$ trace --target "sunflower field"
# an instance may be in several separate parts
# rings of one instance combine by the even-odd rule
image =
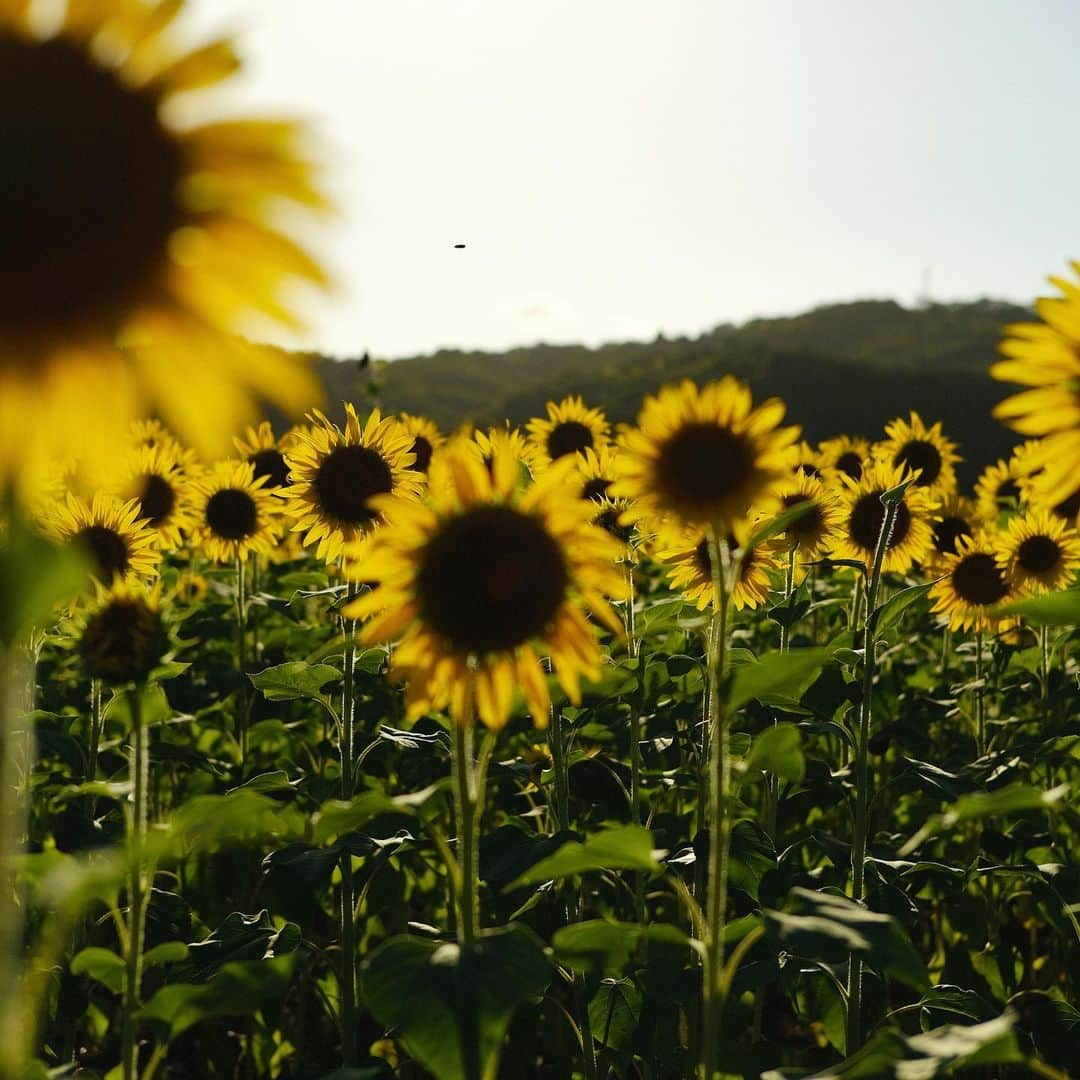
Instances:
[[[242,335],[252,316],[292,327],[291,287],[325,285],[323,269],[278,221],[327,208],[302,124],[267,119],[178,120],[172,100],[227,80],[239,63],[227,40],[181,52],[172,33],[182,0],[0,0],[0,875],[0,1080],[271,1077],[292,1080],[672,1080],[1080,1076],[1080,285],[1059,276],[1032,321],[1007,326],[987,375],[1022,387],[996,409],[1019,443],[965,492],[956,480],[960,449],[938,423],[905,410],[881,432],[862,432],[854,397],[849,433],[812,446],[801,439],[798,412],[730,377],[658,387],[627,425],[572,394],[526,425],[441,431],[426,416],[385,413],[374,398],[321,409],[310,360]],[[260,417],[260,400],[293,415],[287,431]]]

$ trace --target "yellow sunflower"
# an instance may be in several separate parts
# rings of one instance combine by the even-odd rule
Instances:
[[[632,527],[622,524],[620,520],[629,503],[624,499],[613,498],[610,493],[611,486],[617,477],[617,464],[615,450],[610,446],[601,446],[598,451],[590,448],[577,456],[578,495],[593,508],[592,521],[621,542],[629,550],[634,531]]]
[[[473,430],[469,437],[479,452],[481,458],[490,471],[496,455],[502,452],[501,448],[505,447],[513,456],[523,471],[530,477],[537,469],[533,447],[519,429],[513,428],[508,423],[501,427],[494,426],[485,430],[479,429]]]
[[[607,600],[623,592],[619,543],[588,520],[592,509],[573,494],[573,461],[553,465],[533,485],[523,485],[518,461],[505,445],[497,447],[491,470],[462,444],[452,443],[434,458],[431,469],[448,473],[432,480],[427,503],[415,502],[397,506],[389,523],[355,546],[345,572],[354,579],[381,583],[345,609],[347,617],[373,620],[362,629],[362,640],[369,644],[403,637],[393,653],[392,670],[406,681],[409,716],[446,708],[461,723],[475,713],[490,728],[502,727],[511,712],[516,684],[537,727],[546,725],[550,701],[541,656],[550,656],[558,681],[572,702],[580,701],[580,680],[597,678],[603,660],[588,610],[618,634],[622,624]]]
[[[201,474],[193,484],[195,519],[191,540],[211,560],[218,563],[230,563],[244,558],[250,553],[269,554],[274,547],[282,528],[280,501],[266,486],[265,478],[254,478],[254,465],[249,462],[231,459],[216,463]]]
[[[943,557],[943,576],[930,590],[933,612],[946,618],[951,629],[980,631],[993,630],[1001,624],[1013,621],[995,618],[989,613],[998,605],[1006,601],[1013,591],[1012,579],[1000,567],[995,557],[994,542],[988,531],[982,531],[974,536],[958,538],[956,554]]]
[[[1061,519],[1046,510],[1032,510],[1022,516],[1015,516],[995,538],[996,557],[999,567],[1015,581],[1022,592],[1038,592],[1053,591],[1068,586],[1080,568],[1080,536]]]
[[[955,452],[956,445],[943,436],[940,422],[927,426],[916,411],[911,411],[909,421],[898,417],[887,425],[885,430],[887,438],[873,446],[874,455],[915,474],[914,486],[924,489],[935,499],[942,499],[956,489],[955,464],[961,460]]]
[[[299,434],[286,455],[294,483],[282,491],[288,513],[294,517],[293,531],[303,534],[304,546],[316,545],[317,558],[331,562],[338,560],[346,543],[353,541],[382,522],[385,514],[372,500],[379,495],[392,495],[405,500],[416,499],[423,487],[423,475],[413,470],[413,436],[393,417],[383,417],[376,408],[362,425],[353,405],[345,404],[345,429],[341,429],[320,412],[311,413],[312,427]]]
[[[413,438],[411,449],[415,459],[412,467],[416,472],[427,474],[433,452],[444,443],[444,439],[436,424],[431,420],[422,416],[403,412],[397,417],[402,426]]]
[[[138,505],[138,516],[155,532],[160,548],[164,551],[173,551],[179,548],[195,524],[196,517],[191,477],[180,465],[173,452],[159,445],[151,448],[144,447],[133,452],[129,457],[119,492],[123,497],[135,499]]]
[[[812,447],[807,441],[803,440],[798,443],[796,450],[796,457],[794,467],[796,472],[818,478],[822,477],[822,458],[820,452]]]
[[[0,213],[0,479],[54,452],[108,459],[114,455],[127,420],[154,407],[207,453],[216,452],[250,411],[256,394],[297,412],[318,398],[319,384],[308,364],[282,352],[253,345],[237,336],[258,327],[257,319],[296,325],[279,292],[296,280],[322,284],[323,272],[299,246],[267,224],[278,203],[321,205],[311,166],[298,155],[304,131],[294,123],[263,120],[180,124],[173,104],[190,92],[222,83],[240,66],[230,43],[218,40],[184,55],[170,43],[170,26],[184,8],[183,0],[137,3],[132,0],[4,0],[0,5],[0,70],[3,81],[0,127],[7,137]]]
[[[843,435],[832,439],[822,441],[818,447],[820,467],[827,476],[834,477],[844,475],[857,481],[861,478],[864,463],[870,458],[870,443],[864,438]]]
[[[672,517],[681,524],[724,527],[745,515],[751,503],[763,503],[779,483],[790,476],[799,432],[797,427],[778,428],[786,407],[775,397],[754,408],[748,387],[729,376],[700,389],[687,379],[680,385],[663,387],[657,396],[646,398],[635,428],[628,429],[620,436],[619,477],[609,494],[632,501],[624,518],[631,521],[647,517]]]
[[[99,600],[91,610],[80,615],[75,628],[78,640],[78,649],[91,676],[113,686],[144,681],[161,662],[169,648],[168,636],[159,611],[157,587],[152,591],[139,584],[118,581]]]
[[[267,421],[262,421],[257,427],[249,426],[243,436],[234,439],[235,449],[242,459],[252,464],[255,479],[265,478],[267,489],[278,489],[287,487],[290,483],[289,468],[284,455],[282,444],[273,433],[272,425]]]
[[[1027,322],[1008,325],[999,350],[1005,358],[992,366],[991,373],[997,379],[1033,387],[999,403],[993,414],[1021,434],[1042,437],[1042,446],[1037,463],[1045,469],[1039,484],[1047,501],[1056,502],[1073,492],[1080,469],[1080,284],[1052,275],[1049,279],[1061,292],[1060,296],[1039,298],[1035,309],[1043,322]],[[1080,274],[1080,261],[1070,263],[1074,271]]]
[[[933,544],[933,551],[928,560],[929,565],[936,570],[941,567],[941,560],[945,557],[956,554],[958,541],[965,537],[972,537],[988,524],[988,519],[981,515],[973,501],[965,497],[953,494],[934,509],[932,516]]]
[[[975,495],[978,513],[988,521],[996,523],[1001,515],[1015,511],[1024,496],[1022,486],[1025,482],[1023,468],[1026,460],[1015,455],[1007,461],[1001,459],[993,465],[986,467],[980,475],[975,486]]]
[[[535,463],[539,469],[564,456],[578,454],[590,448],[596,449],[610,441],[610,425],[601,409],[587,407],[580,396],[570,396],[557,403],[547,402],[547,417],[531,419],[526,426]]]
[[[701,611],[713,603],[715,595],[707,531],[700,525],[683,530],[679,536],[665,536],[663,532],[658,540],[657,558],[664,563],[672,587],[682,591],[687,600],[694,602]],[[771,575],[780,569],[780,552],[785,548],[781,541],[772,539],[754,547],[745,546],[755,526],[746,519],[740,519],[724,539],[733,558],[738,557],[739,576],[732,589],[731,598],[737,609],[756,608],[767,599],[771,585]]]
[[[775,490],[784,511],[806,502],[812,503],[810,508],[800,517],[792,523],[782,535],[785,548],[795,547],[803,560],[810,560],[821,551],[828,550],[832,538],[839,530],[844,520],[844,512],[838,495],[832,487],[827,487],[821,479],[804,471],[782,482]]]
[[[844,474],[841,478],[843,486],[839,492],[843,513],[840,527],[831,544],[831,553],[835,558],[861,561],[869,568],[873,562],[886,511],[879,496],[898,485],[909,475],[904,467],[879,460],[865,462],[859,481]],[[893,529],[885,550],[883,568],[884,572],[905,572],[915,561],[923,561],[932,547],[931,500],[926,490],[911,485],[898,506]]]
[[[46,531],[59,541],[77,545],[88,555],[93,578],[100,587],[109,588],[116,582],[139,578],[148,579],[156,575],[161,556],[156,535],[150,526],[140,518],[138,500],[124,500],[102,493],[95,494],[89,501],[69,492],[64,499],[51,506],[43,522]]]

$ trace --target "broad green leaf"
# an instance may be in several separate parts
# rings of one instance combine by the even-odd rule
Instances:
[[[77,975],[86,975],[98,982],[114,993],[122,993],[126,980],[126,966],[122,957],[108,949],[99,947],[89,947],[80,951],[71,961],[71,973]]]
[[[993,612],[997,616],[1022,616],[1034,626],[1080,626],[1080,588],[1071,588],[1062,591],[1029,597],[1000,606]]]
[[[593,1037],[601,1044],[615,1050],[623,1050],[629,1048],[633,1041],[641,1015],[643,1000],[643,995],[630,979],[604,979],[587,1005]]]
[[[143,958],[143,968],[149,968],[182,962],[187,959],[189,951],[188,945],[180,941],[163,942],[144,953]]]
[[[552,855],[534,865],[511,884],[511,889],[552,879],[591,871],[617,869],[624,870],[636,870],[652,874],[659,873],[662,869],[653,846],[651,832],[639,826],[627,825],[604,830],[587,837],[584,843],[569,841]]]
[[[740,668],[733,673],[727,697],[728,708],[734,711],[751,700],[772,694],[798,699],[814,680],[829,658],[829,650],[825,648],[807,648],[768,654],[752,664]]]
[[[253,685],[270,701],[284,701],[302,699],[317,701],[325,705],[329,703],[329,698],[323,691],[324,687],[343,678],[339,669],[326,664],[309,664],[303,661],[291,661],[248,676]]]
[[[391,796],[382,791],[374,790],[362,793],[350,801],[332,800],[325,802],[311,818],[315,843],[323,844],[342,834],[361,828],[382,814],[396,814],[412,816],[442,789],[443,784],[435,784],[414,793]]]
[[[741,765],[747,781],[754,782],[768,772],[792,783],[800,783],[805,775],[805,760],[802,750],[802,741],[799,729],[791,723],[778,723],[754,737],[749,755]]]
[[[805,500],[788,508],[755,531],[747,541],[745,548],[749,550],[787,530],[790,526],[808,514],[814,507],[814,500]]]
[[[366,1006],[380,1023],[395,1030],[408,1052],[438,1080],[472,1080],[495,1077],[501,1048],[515,1010],[526,1001],[540,998],[555,973],[539,939],[523,925],[514,924],[480,934],[473,951],[463,953],[458,945],[409,936],[393,937],[374,950],[361,967],[361,985]]]
[[[875,632],[884,633],[899,621],[905,611],[928,594],[935,582],[929,582],[906,588],[894,594],[883,604],[876,609]]]
[[[233,912],[205,939],[188,945],[186,961],[176,977],[183,981],[204,982],[229,963],[261,960],[289,955],[297,949],[302,938],[297,924],[285,922],[281,927],[276,926],[266,909],[254,915]]]
[[[686,948],[690,940],[682,929],[669,924],[657,923],[645,925],[596,919],[567,925],[559,929],[552,938],[552,946],[557,959],[570,968],[589,974],[620,974],[644,940]]]

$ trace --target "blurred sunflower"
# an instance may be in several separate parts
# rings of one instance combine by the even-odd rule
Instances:
[[[548,401],[546,408],[547,418],[533,418],[527,425],[530,446],[537,467],[542,468],[563,456],[579,454],[589,448],[596,449],[610,440],[610,425],[601,409],[587,407],[580,396],[569,396],[557,403]]]
[[[1023,471],[1024,460],[1014,455],[1008,461],[1001,460],[983,470],[975,484],[975,495],[978,513],[988,521],[996,523],[1001,515],[1015,511],[1022,500],[1023,495],[1022,486],[1025,475]]]
[[[943,576],[930,590],[933,612],[946,618],[951,629],[984,631],[996,628],[1000,623],[1013,621],[995,618],[990,613],[993,608],[1005,601],[1013,590],[1012,580],[1000,567],[995,559],[994,544],[989,532],[982,531],[974,536],[958,538],[956,554],[943,556]]]
[[[131,453],[119,493],[125,498],[132,498],[138,503],[138,517],[147,523],[156,534],[159,547],[164,551],[174,551],[181,547],[185,536],[189,534],[196,520],[192,480],[176,459],[174,452],[160,445],[153,447],[143,447]]]
[[[116,580],[126,581],[133,578],[149,579],[156,575],[161,556],[154,531],[140,516],[137,500],[122,500],[114,496],[98,493],[89,501],[69,492],[64,499],[53,504],[42,521],[46,531],[59,541],[78,545],[89,557],[92,576],[99,586],[110,588]]]
[[[277,541],[282,525],[279,501],[267,487],[265,478],[255,479],[253,464],[230,458],[216,463],[202,473],[193,484],[195,521],[191,540],[210,560],[220,563],[230,563],[244,558],[250,553],[269,554]]]
[[[681,524],[715,525],[722,528],[745,515],[751,503],[763,503],[778,483],[790,476],[799,429],[795,427],[778,428],[786,407],[775,397],[754,409],[749,388],[729,375],[700,389],[687,379],[680,385],[663,387],[657,396],[646,398],[635,428],[628,429],[620,436],[619,478],[609,490],[611,495],[631,500],[623,520],[671,516]]]
[[[267,490],[287,487],[290,483],[289,469],[281,444],[274,434],[271,424],[267,421],[262,421],[257,427],[249,426],[243,435],[234,439],[234,446],[241,458],[253,465],[253,474],[255,479],[265,478]]]
[[[917,412],[911,411],[909,421],[897,417],[886,426],[886,439],[876,444],[872,449],[873,454],[894,465],[915,473],[914,486],[924,489],[935,499],[942,499],[956,489],[955,465],[960,459],[955,452],[956,445],[944,437],[939,421],[928,428]]]
[[[870,445],[867,439],[843,435],[832,439],[822,441],[818,447],[820,467],[827,475],[844,475],[857,481],[861,478],[864,463],[870,458]]]
[[[74,628],[80,652],[90,676],[113,686],[144,681],[161,662],[169,648],[168,636],[159,611],[157,588],[151,591],[138,584],[118,582],[105,593],[91,610],[80,615]]]
[[[841,527],[844,517],[844,511],[837,493],[816,476],[802,471],[793,478],[783,481],[775,490],[784,511],[806,502],[811,504],[805,513],[790,524],[782,535],[785,548],[795,547],[800,557],[806,560],[812,559],[818,553],[828,549],[832,538]]]
[[[981,515],[973,501],[965,497],[953,494],[937,507],[932,514],[933,552],[929,561],[932,568],[939,568],[943,557],[956,554],[958,541],[965,537],[972,537],[986,524],[988,519]]]
[[[712,604],[715,596],[708,538],[705,527],[695,526],[684,530],[680,536],[666,536],[662,533],[657,542],[657,558],[664,563],[672,587],[683,592],[684,596],[702,610]],[[733,560],[738,557],[739,574],[732,589],[731,598],[737,609],[756,608],[766,600],[771,586],[771,574],[780,569],[780,554],[784,545],[775,538],[753,547],[745,547],[755,527],[746,519],[740,519],[721,541],[726,543]]]
[[[376,408],[362,425],[353,405],[345,404],[346,424],[342,430],[318,410],[311,415],[312,426],[297,436],[286,456],[294,483],[283,491],[287,512],[296,519],[291,529],[303,535],[304,546],[316,545],[317,558],[330,562],[338,560],[346,543],[355,540],[384,520],[384,512],[373,501],[377,496],[392,495],[404,500],[417,499],[423,487],[423,475],[413,470],[412,436],[393,417],[383,417]]]
[[[590,506],[573,494],[573,461],[552,466],[532,486],[522,484],[519,463],[507,446],[497,446],[491,470],[462,444],[453,443],[433,459],[432,470],[447,473],[432,480],[428,503],[412,502],[397,506],[389,523],[354,546],[346,575],[382,583],[344,609],[346,617],[372,620],[361,630],[364,643],[385,642],[403,635],[392,656],[392,669],[406,681],[409,716],[446,708],[461,723],[475,713],[488,727],[499,728],[508,720],[517,685],[537,726],[546,726],[551,701],[540,656],[550,656],[558,679],[571,702],[580,702],[580,680],[597,678],[603,660],[587,610],[618,634],[622,624],[607,600],[623,590],[623,576],[615,565],[621,554],[616,540],[589,522]]]
[[[1058,590],[1070,584],[1080,566],[1080,536],[1062,520],[1046,510],[1033,510],[1023,515],[1014,517],[995,539],[995,553],[999,567],[1016,582],[1020,590],[1026,592],[1040,592]]]
[[[866,462],[859,481],[845,475],[841,477],[843,486],[839,493],[843,514],[840,527],[831,544],[831,553],[835,558],[861,561],[868,567],[872,565],[886,514],[881,495],[902,483],[908,474],[904,467],[879,460]],[[931,500],[926,490],[912,485],[907,490],[898,506],[891,535],[888,539],[882,566],[885,572],[905,572],[915,561],[923,561],[932,548]]]
[[[413,470],[425,474],[427,474],[433,452],[445,441],[436,424],[431,420],[422,416],[403,412],[399,414],[398,419],[404,430],[412,436],[412,444],[410,449],[414,456]]]
[[[471,432],[470,439],[477,449],[484,464],[491,470],[496,455],[501,453],[501,448],[505,447],[519,464],[519,468],[531,477],[536,468],[535,455],[532,447],[521,431],[506,424],[502,427],[493,426],[486,430],[476,429]]]
[[[621,523],[620,519],[628,504],[625,499],[613,498],[610,493],[611,486],[617,476],[617,465],[615,451],[609,446],[605,445],[596,450],[590,448],[578,455],[577,470],[579,481],[579,497],[586,500],[594,509],[592,521],[629,548],[634,531],[632,527]]]
[[[179,96],[223,82],[240,64],[228,41],[216,41],[185,55],[169,44],[167,30],[184,8],[183,1],[82,0],[59,5],[48,0],[5,0],[0,5],[0,128],[5,138],[0,227],[0,480],[52,452],[107,459],[115,454],[126,420],[155,407],[187,438],[208,453],[221,450],[228,434],[250,415],[254,394],[296,411],[318,398],[319,384],[307,363],[238,338],[259,317],[294,326],[292,314],[279,298],[281,287],[298,279],[323,284],[323,272],[302,249],[267,223],[275,202],[322,206],[309,165],[297,154],[303,131],[292,123],[265,121],[213,122],[184,127],[174,121],[172,106]]]
[[[794,468],[797,473],[806,474],[812,477],[820,478],[822,474],[821,454],[810,445],[806,440],[798,442]]]
[[[998,379],[1033,387],[999,403],[993,415],[1021,434],[1043,437],[1037,463],[1045,470],[1038,484],[1046,501],[1055,502],[1065,498],[1073,491],[1080,468],[1080,284],[1055,275],[1048,279],[1062,292],[1060,296],[1039,298],[1035,305],[1042,322],[1025,322],[1008,325],[999,350],[1005,358],[991,366],[991,374]],[[1070,263],[1073,271],[1080,274],[1080,261]]]

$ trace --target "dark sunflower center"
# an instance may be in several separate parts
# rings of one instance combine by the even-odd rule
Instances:
[[[862,495],[856,502],[849,517],[848,528],[850,537],[858,547],[868,552],[875,552],[887,511],[880,500],[881,492],[875,491]],[[902,543],[909,531],[911,522],[911,515],[906,503],[901,502],[898,507],[892,531],[886,545],[886,551]]]
[[[836,468],[855,480],[861,479],[862,473],[862,460],[858,454],[853,451],[847,451],[839,456],[836,463]]]
[[[247,492],[238,489],[226,488],[214,493],[208,500],[205,513],[207,524],[216,535],[226,540],[239,541],[255,533],[257,526],[257,507],[255,501]]]
[[[140,498],[140,515],[156,527],[160,525],[168,519],[175,505],[176,497],[173,487],[161,475],[151,474],[143,477],[143,486]]]
[[[619,519],[622,512],[616,507],[608,505],[593,522],[624,543],[629,543],[633,533],[632,526],[621,524]]]
[[[1058,545],[1050,536],[1036,535],[1027,538],[1020,545],[1017,552],[1017,560],[1020,566],[1027,572],[1036,574],[1050,571],[1058,565],[1062,551]]]
[[[90,525],[77,532],[75,539],[89,554],[101,580],[106,583],[111,583],[115,575],[124,573],[129,565],[129,552],[127,543],[124,538],[112,529],[101,525]]]
[[[657,472],[661,483],[673,501],[684,503],[707,503],[732,497],[744,489],[755,468],[753,447],[741,436],[716,424],[688,424],[677,431],[661,448],[657,465]]]
[[[415,456],[415,460],[411,468],[416,471],[423,473],[427,473],[433,453],[433,446],[427,438],[419,434],[414,436],[412,451]]]
[[[248,458],[253,467],[253,475],[255,479],[266,478],[266,486],[273,487],[286,487],[289,483],[289,468],[282,454],[276,448],[268,448],[257,452]]]
[[[1053,507],[1053,513],[1057,516],[1063,518],[1068,521],[1075,519],[1080,513],[1080,486],[1075,491],[1064,500]]]
[[[450,520],[431,538],[424,553],[417,583],[422,614],[431,627],[461,652],[478,654],[511,649],[544,632],[563,602],[570,579],[561,548],[538,519],[505,506],[481,506]]]
[[[1012,478],[1008,478],[1001,483],[996,492],[995,500],[999,507],[1005,508],[1015,505],[1020,495],[1020,489],[1017,481]]]
[[[601,501],[605,496],[607,491],[610,487],[612,481],[602,478],[595,478],[586,482],[582,491],[582,498],[588,500]]]
[[[973,536],[972,529],[966,520],[958,516],[949,516],[934,524],[933,538],[936,551],[942,554],[955,554],[957,550],[957,543],[960,538]]]
[[[180,148],[159,122],[157,97],[122,86],[112,73],[88,59],[83,49],[65,40],[31,41],[0,32],[0,231],[4,254],[0,264],[0,333],[7,324],[58,333],[117,314],[147,289],[181,216],[175,194],[184,169]]]
[[[142,602],[115,600],[88,620],[80,644],[80,650],[93,675],[111,682],[123,682],[144,678],[160,660],[167,644],[160,617]]]
[[[904,466],[912,470],[921,470],[915,482],[915,486],[923,487],[932,485],[939,478],[942,468],[943,460],[937,447],[925,440],[911,440],[903,445],[894,458],[894,465]]]
[[[578,421],[570,420],[560,422],[554,426],[547,438],[547,451],[552,460],[593,447],[594,443],[593,434],[589,427]]]
[[[802,542],[808,541],[818,536],[824,528],[824,518],[820,505],[816,501],[802,515],[788,526],[786,532],[788,536]],[[793,493],[783,496],[782,501],[784,511],[807,501],[807,497],[797,493]]]
[[[1006,595],[1007,587],[1004,578],[991,555],[979,552],[967,556],[957,563],[952,572],[951,578],[954,591],[967,604],[979,606],[989,606],[998,602]]]
[[[321,508],[332,518],[349,525],[363,525],[375,521],[378,515],[367,503],[373,495],[391,493],[393,485],[392,471],[386,461],[376,450],[361,446],[340,446],[332,451],[322,462],[314,480],[314,486]]]
[[[796,472],[802,473],[815,478],[821,478],[821,470],[815,465],[811,463],[801,463],[796,467]]]
[[[707,537],[703,537],[694,552],[694,562],[699,572],[707,579],[711,581],[712,577],[712,561]],[[754,564],[755,558],[755,548],[749,548],[743,552],[740,577],[745,579]],[[729,554],[733,557],[739,546],[735,536],[729,534],[726,539]]]

